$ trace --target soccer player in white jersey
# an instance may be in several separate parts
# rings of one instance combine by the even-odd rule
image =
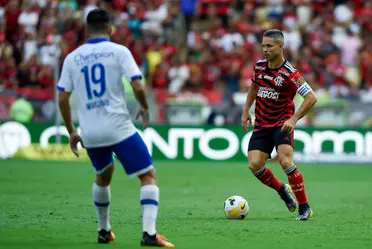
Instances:
[[[137,100],[141,106],[136,118],[141,117],[145,128],[149,120],[148,106],[145,91],[141,83],[141,73],[130,52],[126,47],[110,42],[109,37],[111,29],[110,20],[108,12],[102,9],[94,9],[87,15],[87,30],[90,37],[85,44],[76,49],[67,56],[64,62],[60,79],[57,86],[59,93],[59,105],[62,116],[70,136],[70,146],[74,154],[78,156],[77,144],[80,142],[86,149],[96,173],[96,179],[93,185],[93,197],[98,223],[98,243],[108,243],[115,238],[110,226],[109,215],[110,202],[111,196],[110,183],[114,169],[114,152],[129,176],[138,176],[141,182],[140,195],[140,202],[142,206],[143,230],[141,246],[174,247],[172,243],[168,242],[165,237],[156,233],[156,223],[159,200],[159,189],[156,184],[156,176],[152,159],[144,142],[137,132],[125,103],[125,93],[122,81],[124,75],[130,82]],[[72,91],[76,92],[78,115],[81,131],[81,135],[78,134],[71,120],[69,100]]]

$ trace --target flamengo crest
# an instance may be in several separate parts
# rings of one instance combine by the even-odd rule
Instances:
[[[284,80],[281,76],[277,76],[274,80],[276,86],[282,86]]]

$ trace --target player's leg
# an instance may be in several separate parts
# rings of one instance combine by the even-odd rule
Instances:
[[[279,191],[283,184],[279,180],[279,179],[275,177],[271,169],[266,167],[265,164],[268,158],[269,158],[274,146],[274,142],[270,133],[270,129],[265,129],[253,132],[252,136],[251,136],[248,148],[248,156],[249,168],[254,175],[264,184],[278,191]]]
[[[275,142],[278,154],[278,158],[282,168],[287,175],[289,183],[295,195],[299,205],[299,214],[298,219],[302,220],[306,220],[312,217],[312,212],[308,203],[305,188],[303,177],[301,173],[297,168],[293,161],[293,133],[291,134],[287,132],[281,132],[279,127],[275,135]]]
[[[271,128],[269,129],[263,129],[253,133],[249,144],[248,153],[249,167],[252,172],[261,182],[270,187],[276,190],[281,198],[285,203],[289,211],[294,212],[296,208],[296,202],[290,194],[288,185],[282,183],[279,179],[275,177],[271,169],[264,166],[272,151],[275,144],[274,138],[274,134],[275,128]]]
[[[137,176],[141,180],[140,197],[140,203],[142,207],[143,231],[143,236],[141,242],[141,246],[170,247],[174,247],[174,245],[166,240],[166,238],[158,234],[156,230],[156,222],[158,213],[159,199],[159,189],[156,182],[156,172],[153,165],[153,161],[144,142],[138,133],[136,133],[115,146],[114,151],[124,168],[127,174],[131,177]]]
[[[101,148],[95,148],[87,149],[88,154],[96,172],[96,179],[93,184],[92,191],[93,197],[96,213],[98,225],[98,243],[108,243],[115,239],[115,235],[111,231],[111,227],[109,219],[111,196],[110,184],[112,176],[114,169],[114,164],[112,152],[112,148],[108,147]]]
[[[167,247],[171,248],[175,246],[171,243],[163,236],[157,234],[156,229],[156,220],[158,212],[159,198],[159,189],[156,183],[156,173],[155,169],[151,169],[151,170],[143,174],[138,176],[141,182],[140,197],[140,201],[143,211],[142,215],[143,221],[143,236],[141,242],[141,246],[156,246]]]
[[[143,220],[143,233],[149,235],[156,235],[156,220],[158,212],[159,200],[159,189],[156,183],[156,174],[155,169],[151,169],[151,170],[145,173],[138,176],[141,182],[140,195],[140,202],[143,212],[142,216]]]

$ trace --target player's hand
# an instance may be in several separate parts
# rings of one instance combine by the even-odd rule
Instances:
[[[70,147],[72,151],[75,155],[77,157],[79,157],[78,148],[77,149],[77,145],[80,141],[82,147],[85,148],[82,140],[80,136],[77,132],[73,132],[70,136]]]
[[[141,117],[142,118],[142,122],[144,130],[146,127],[147,129],[147,127],[149,123],[149,113],[148,109],[140,108],[137,112],[136,116],[136,120],[137,120]]]
[[[244,130],[245,131],[247,132],[248,131],[248,127],[251,126],[252,126],[252,118],[250,113],[248,112],[250,111],[246,112],[243,111],[242,117],[241,118],[242,126]]]
[[[284,124],[281,129],[282,132],[286,132],[291,133],[294,131],[296,124],[296,120],[292,118],[291,118],[287,120]]]

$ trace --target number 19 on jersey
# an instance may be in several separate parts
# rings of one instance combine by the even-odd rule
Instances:
[[[87,95],[87,96],[90,101],[93,97],[99,98],[103,96],[105,94],[106,90],[106,78],[105,67],[100,63],[96,63],[91,66],[90,71],[88,65],[83,67],[80,72],[83,73],[84,77]],[[93,87],[93,92],[92,90]]]

